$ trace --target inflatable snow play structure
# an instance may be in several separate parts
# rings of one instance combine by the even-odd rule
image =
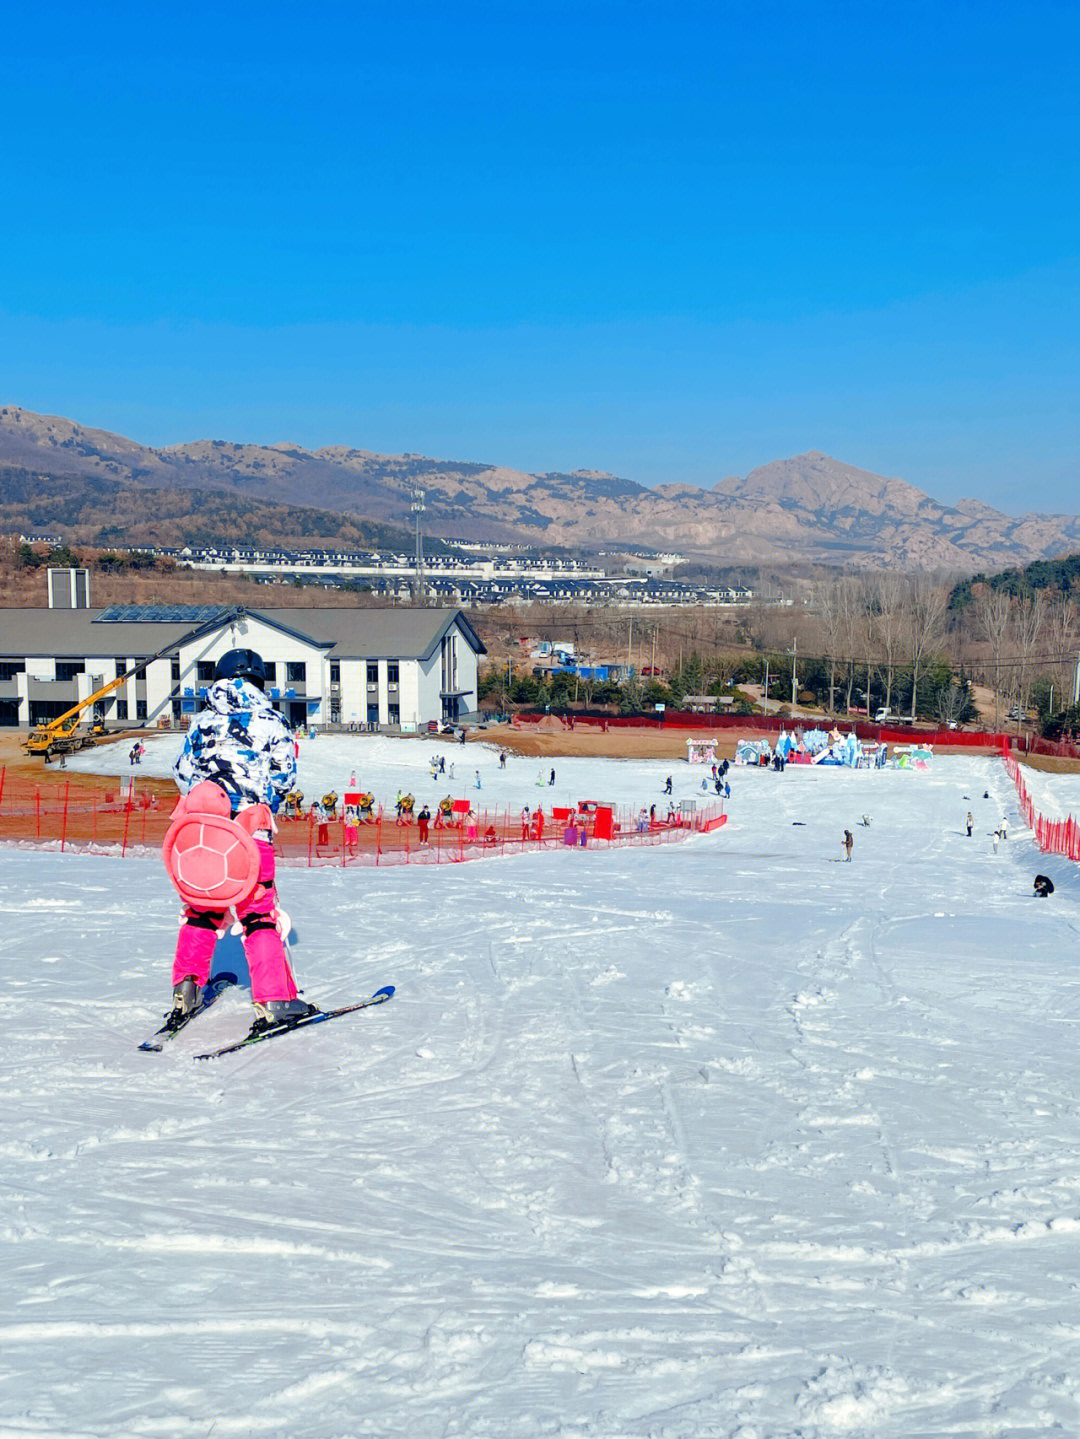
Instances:
[[[889,752],[884,744],[861,742],[853,731],[845,734],[834,728],[831,732],[820,729],[791,732],[781,731],[776,741],[775,756],[785,763],[808,764],[855,768],[883,768]],[[773,762],[774,753],[767,740],[746,740],[737,742],[735,763],[742,765],[767,766]]]
[[[895,768],[924,770],[929,768],[933,757],[932,747],[927,744],[914,744],[895,747],[893,763]]]

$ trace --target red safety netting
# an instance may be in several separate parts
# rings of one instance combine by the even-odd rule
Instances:
[[[1013,754],[1009,753],[1004,756],[1006,768],[1016,787],[1019,805],[1025,821],[1032,830],[1037,844],[1042,851],[1066,857],[1074,861],[1080,861],[1080,827],[1075,816],[1070,815],[1066,820],[1050,820],[1036,809],[1020,766]]]
[[[393,808],[375,807],[368,821],[349,825],[341,814],[327,819],[308,814],[292,819],[279,816],[274,848],[280,862],[287,865],[342,867],[407,863],[439,864],[541,849],[585,850],[598,844],[623,847],[668,844],[719,828],[726,820],[722,804],[705,804],[668,822],[627,808],[581,801],[577,809],[532,810],[524,822],[520,809],[506,806],[474,809],[468,799],[457,801],[454,814],[434,814],[423,838],[417,815],[396,817]],[[41,783],[0,769],[0,841],[119,856],[161,848],[176,798],[176,791],[164,782],[135,779],[91,784],[58,777]]]

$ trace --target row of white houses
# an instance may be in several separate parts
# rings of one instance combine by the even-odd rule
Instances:
[[[477,708],[477,662],[485,647],[461,611],[454,609],[247,609],[243,607],[156,605],[84,609],[0,609],[0,725],[25,726],[50,720],[155,654],[145,670],[94,705],[105,724],[181,725],[198,711],[218,657],[239,646],[257,651],[272,670],[266,693],[292,724],[313,726],[367,724],[411,729],[433,721],[454,721]]]

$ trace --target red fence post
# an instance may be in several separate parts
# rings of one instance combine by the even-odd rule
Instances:
[[[125,817],[121,857],[125,857],[128,844],[128,837],[133,794],[134,784],[133,781],[128,784],[128,792],[127,801],[125,807]]]

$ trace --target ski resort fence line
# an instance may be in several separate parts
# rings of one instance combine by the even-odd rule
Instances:
[[[843,733],[853,732],[859,740],[891,744],[928,744],[939,750],[995,750],[1003,753],[1020,748],[1025,753],[1066,758],[1080,759],[1080,745],[1067,739],[1051,740],[1027,734],[1018,735],[995,731],[978,731],[878,723],[862,719],[798,716],[714,714],[668,711],[663,715],[602,716],[573,714],[565,718],[539,714],[516,714],[512,721],[514,727],[523,729],[554,721],[567,731],[585,727],[604,732],[620,728],[641,729],[712,730],[718,734],[734,730],[745,736],[767,735],[816,727],[841,727]]]
[[[430,827],[427,842],[420,844],[417,822],[398,824],[393,808],[376,810],[370,823],[347,826],[341,816],[323,821],[308,814],[296,819],[279,818],[273,846],[281,864],[296,867],[345,867],[413,863],[430,864],[455,863],[497,855],[559,849],[585,850],[593,846],[644,847],[682,842],[694,834],[711,832],[727,822],[722,803],[703,804],[678,815],[674,823],[651,821],[629,808],[582,801],[577,811],[554,806],[538,826],[534,815],[524,823],[519,810],[507,806],[474,810],[469,800],[458,800],[452,820]],[[43,784],[0,768],[0,842],[122,857],[160,848],[169,825],[176,792],[161,782],[129,780],[111,785],[91,786],[66,780]]]
[[[1037,844],[1041,851],[1065,857],[1073,861],[1080,861],[1080,824],[1073,814],[1064,820],[1050,820],[1036,809],[1020,766],[1013,754],[1009,753],[1004,756],[1006,768],[1016,787],[1020,809],[1028,826],[1033,832]]]

